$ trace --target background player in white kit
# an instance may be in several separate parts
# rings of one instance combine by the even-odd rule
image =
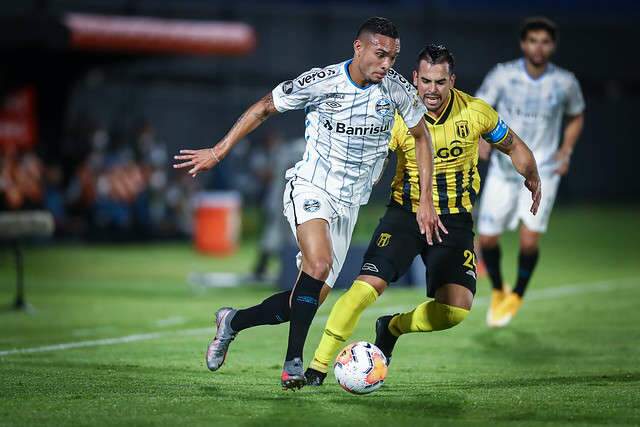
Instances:
[[[228,133],[215,147],[201,150],[181,150],[176,159],[185,161],[173,167],[188,167],[193,176],[216,165],[236,143],[274,113],[304,108],[306,112],[306,150],[302,160],[286,173],[288,181],[284,195],[284,212],[298,241],[300,274],[292,290],[274,294],[256,306],[241,310],[222,308],[216,314],[217,333],[208,348],[206,356],[208,368],[214,372],[223,364],[230,343],[239,331],[255,326],[290,321],[288,346],[281,381],[283,388],[301,388],[305,383],[302,358],[304,342],[314,315],[339,274],[348,249],[360,205],[367,203],[373,184],[382,172],[395,113],[399,112],[415,138],[423,200],[416,216],[421,232],[425,233],[428,242],[432,244],[432,236],[439,240],[438,226],[446,232],[434,209],[431,190],[433,157],[430,138],[423,119],[426,109],[417,97],[414,87],[391,68],[400,50],[400,43],[395,25],[385,18],[370,18],[361,26],[354,42],[354,58],[341,63],[311,70],[292,80],[283,82],[245,112]]]
[[[561,177],[568,172],[571,155],[583,126],[583,112],[585,105],[579,83],[572,73],[549,62],[556,46],[557,31],[555,24],[546,18],[536,17],[527,19],[523,24],[520,35],[523,58],[497,65],[490,71],[476,95],[495,107],[502,118],[526,141],[536,158],[542,185],[542,198],[538,214],[534,216],[528,210],[529,197],[528,192],[523,190],[521,179],[511,164],[509,158],[498,153],[492,153],[489,170],[479,208],[478,228],[483,259],[493,286],[491,303],[487,316],[488,326],[500,327],[508,324],[521,306],[523,296],[539,257],[538,243],[541,234],[545,233]],[[517,280],[512,292],[504,285],[500,268],[500,254],[499,237],[506,228],[515,229],[520,221],[520,248]],[[566,117],[563,138],[560,145],[561,126]]]

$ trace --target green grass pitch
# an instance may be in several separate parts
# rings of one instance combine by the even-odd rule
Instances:
[[[510,326],[502,330],[487,330],[484,321],[490,284],[480,279],[475,304],[469,317],[458,327],[439,333],[406,335],[398,344],[385,386],[369,396],[351,396],[339,388],[331,373],[324,387],[284,393],[279,386],[279,376],[286,343],[287,325],[261,327],[241,333],[233,344],[225,366],[217,374],[205,370],[203,351],[212,334],[212,313],[223,304],[241,307],[257,303],[272,292],[271,288],[247,287],[196,292],[185,283],[189,271],[247,271],[255,253],[254,245],[247,243],[231,258],[215,259],[196,254],[187,243],[116,246],[57,246],[28,248],[26,258],[28,299],[36,311],[30,314],[4,310],[0,314],[0,425],[244,425],[396,426],[441,425],[640,425],[640,209],[636,206],[619,207],[578,207],[558,209],[542,244],[540,262],[522,310]],[[363,317],[352,340],[373,340],[373,323],[380,314],[413,307],[423,300],[424,289],[397,289],[388,290]],[[10,252],[0,252],[0,300],[10,304],[13,294],[13,274]],[[306,345],[306,360],[310,360],[337,290],[320,309]],[[505,278],[514,278],[517,244],[513,234],[504,238]],[[356,238],[367,239],[375,223],[375,215],[364,216]]]

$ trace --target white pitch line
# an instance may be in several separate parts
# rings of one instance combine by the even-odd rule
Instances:
[[[198,335],[212,332],[212,327],[205,327],[162,332],[136,334],[113,338],[64,343],[35,347],[0,351],[0,357],[22,354],[27,354],[58,351],[90,347],[104,346],[144,341],[162,338],[175,335],[185,336]],[[625,278],[621,279],[581,284],[573,284],[538,290],[532,290],[527,295],[527,300],[542,300],[581,294],[599,292],[607,292],[627,287],[624,283],[630,280],[637,280],[637,278]],[[363,317],[369,317],[380,314],[405,310],[408,306],[388,306],[374,308],[365,312]],[[488,304],[488,297],[475,298],[474,307],[482,306]],[[325,315],[314,318],[314,324],[325,322],[329,315]]]

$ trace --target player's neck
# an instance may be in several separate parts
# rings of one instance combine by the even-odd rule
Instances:
[[[534,64],[527,59],[525,59],[525,67],[526,71],[529,75],[531,78],[536,79],[543,75],[547,69],[548,65],[548,63],[546,62],[540,65],[538,65]]]
[[[351,79],[354,83],[361,87],[366,87],[369,83],[365,78],[363,74],[359,70],[355,64],[356,58],[348,64],[348,72]]]

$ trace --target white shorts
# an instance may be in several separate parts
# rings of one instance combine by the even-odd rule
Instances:
[[[484,186],[479,208],[478,232],[482,235],[499,235],[507,228],[513,231],[517,227],[520,221],[531,231],[542,233],[546,232],[550,216],[557,192],[560,180],[560,176],[556,174],[541,176],[542,196],[538,211],[535,216],[531,214],[530,210],[532,203],[531,194],[525,186],[523,179],[504,178],[501,174],[492,173],[491,168]]]
[[[297,226],[312,219],[325,219],[329,225],[330,236],[332,245],[332,254],[333,264],[326,282],[332,288],[342,268],[348,251],[353,231],[358,217],[359,205],[353,206],[347,206],[339,203],[322,189],[300,178],[293,178],[286,184],[283,200],[284,208],[283,212],[289,223],[297,242]],[[299,251],[296,259],[298,268],[302,266],[302,255]]]

